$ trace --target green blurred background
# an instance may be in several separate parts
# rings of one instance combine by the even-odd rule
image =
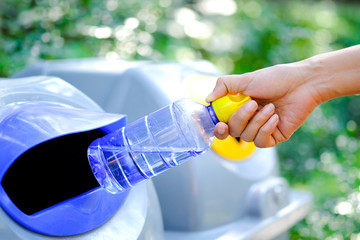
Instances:
[[[185,61],[203,59],[211,61],[224,73],[242,73],[277,64],[301,60],[313,55],[342,48],[360,43],[360,5],[353,1],[300,1],[228,0],[108,0],[104,1],[92,0],[1,0],[0,5],[0,77],[6,77],[33,63],[42,59],[62,59],[91,57],[120,58],[130,60],[148,60],[161,61],[166,60]],[[292,187],[307,190],[313,192],[315,204],[313,209],[307,218],[292,228],[291,239],[360,239],[360,151],[359,147],[360,97],[354,96],[333,100],[316,109],[307,122],[293,136],[291,140],[278,146],[282,175],[288,179]]]

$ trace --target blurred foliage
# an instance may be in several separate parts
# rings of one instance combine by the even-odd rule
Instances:
[[[5,77],[40,59],[55,59],[89,57],[121,58],[131,60],[137,59],[158,61],[165,60],[188,61],[199,59],[206,59],[212,62],[225,73],[243,73],[276,64],[301,60],[316,54],[346,47],[360,43],[360,6],[353,1],[293,1],[233,0],[131,0],[108,0],[104,1],[88,0],[1,0],[0,5],[0,76]],[[291,140],[278,146],[282,173],[294,187],[314,192],[315,206],[306,219],[295,226],[291,232],[291,239],[360,239],[360,150],[359,145],[360,99],[357,95],[330,101],[317,108],[301,129],[295,133]]]

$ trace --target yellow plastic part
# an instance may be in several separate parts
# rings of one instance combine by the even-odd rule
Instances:
[[[252,142],[249,143],[244,141],[241,138],[240,141],[239,141],[229,135],[226,139],[222,140],[219,139],[215,137],[214,142],[213,140],[212,148],[216,153],[225,158],[229,160],[236,161],[240,161],[244,160],[249,157],[255,152],[256,148],[255,144]]]
[[[212,106],[219,121],[227,123],[232,114],[233,114],[242,106],[248,101],[251,99],[249,96],[241,95],[227,95],[212,102]]]
[[[256,149],[256,147],[253,142],[249,143],[245,142],[242,140],[239,141],[229,135],[226,139],[222,140],[215,138],[211,148],[222,157],[228,160],[236,161],[240,161],[245,160],[253,154]],[[208,105],[204,100],[214,87],[217,79],[217,76],[202,75],[195,75],[191,75],[184,80],[187,85],[188,90],[189,88],[190,97],[194,100],[206,105]],[[228,96],[230,101],[235,101],[241,102],[241,98],[245,96],[239,95]],[[229,114],[227,109],[223,114],[226,116]],[[241,103],[244,104],[248,99]],[[213,104],[216,102],[215,100]]]

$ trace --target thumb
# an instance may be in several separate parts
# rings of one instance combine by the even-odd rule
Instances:
[[[240,75],[228,75],[219,77],[213,90],[208,96],[206,99],[207,102],[211,102],[219,98],[228,94],[236,94],[241,93],[245,91],[250,81],[250,79],[249,74],[244,74]]]

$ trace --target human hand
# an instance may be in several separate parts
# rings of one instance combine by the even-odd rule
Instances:
[[[234,137],[240,137],[247,142],[254,142],[257,147],[271,147],[289,139],[292,134],[299,128],[317,106],[321,103],[321,99],[315,86],[306,76],[307,69],[302,62],[279,65],[240,75],[235,75],[223,76],[219,78],[213,91],[207,98],[206,101],[210,102],[227,94],[237,94],[239,93],[250,96],[254,99],[249,101],[235,113],[230,118],[228,124],[219,122],[215,127],[215,136],[220,139],[225,139],[229,134]]]

